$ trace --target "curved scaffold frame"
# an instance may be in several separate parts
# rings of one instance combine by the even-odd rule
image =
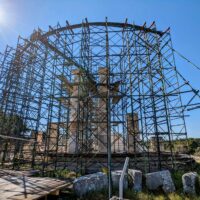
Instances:
[[[130,156],[130,165],[148,171],[169,167],[175,167],[176,162],[174,154],[173,140],[186,138],[187,134],[185,122],[185,109],[191,109],[199,104],[195,101],[198,94],[178,71],[175,65],[173,48],[169,28],[165,31],[158,31],[154,22],[149,27],[145,24],[141,26],[130,24],[127,20],[123,23],[107,22],[88,22],[86,18],[81,24],[71,25],[66,21],[66,26],[49,27],[49,31],[45,32],[40,29],[34,31],[30,37],[26,39],[19,37],[16,48],[8,47],[0,56],[0,139],[2,144],[0,148],[0,162],[3,167],[11,167],[15,169],[36,168],[45,171],[57,169],[69,169],[81,174],[99,170],[104,167],[120,168],[120,158]],[[185,145],[183,151],[188,150]],[[188,95],[186,99],[183,95]],[[167,155],[167,159],[163,160]]]

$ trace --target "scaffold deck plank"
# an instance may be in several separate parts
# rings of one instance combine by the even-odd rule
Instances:
[[[5,174],[5,175],[0,177],[0,194],[1,200],[24,200],[22,199],[31,200],[35,200],[48,195],[58,193],[59,190],[69,185],[70,184],[65,181],[63,181],[55,179],[44,177],[46,178],[37,177],[17,176]]]

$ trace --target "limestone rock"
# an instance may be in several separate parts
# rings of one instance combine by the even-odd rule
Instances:
[[[112,183],[114,188],[119,188],[119,183],[120,177],[122,173],[122,170],[115,170],[117,171],[113,171],[111,172],[112,176]],[[124,185],[123,183],[124,189],[126,189],[128,188],[128,177],[127,172],[124,177]]]
[[[109,200],[118,200],[120,199],[116,196],[114,196]]]
[[[175,191],[175,187],[172,179],[169,170],[162,170],[164,171],[160,171],[146,174],[146,185],[149,190],[156,190],[160,187],[162,187],[163,191],[166,193],[170,193]]]
[[[133,190],[137,191],[138,192],[142,190],[142,172],[139,170],[130,169],[129,168],[128,173],[131,178],[133,186]]]
[[[114,196],[109,200],[120,200],[119,197],[115,196]],[[123,197],[123,200],[130,200],[128,199],[124,199]]]
[[[188,172],[190,173],[186,173],[182,176],[182,180],[184,193],[191,194],[196,194],[196,191],[195,184],[198,179],[198,174],[195,172]]]
[[[81,197],[88,193],[89,192],[93,191],[97,191],[107,187],[107,175],[105,173],[99,172],[97,173],[96,173],[79,177],[74,180],[73,185],[74,192],[75,192],[77,196]]]
[[[70,136],[70,137],[67,141],[67,152],[70,153],[75,153],[76,151],[76,136],[72,136],[74,135]]]

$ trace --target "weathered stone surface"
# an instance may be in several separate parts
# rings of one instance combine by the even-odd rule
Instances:
[[[122,170],[115,170],[117,171],[112,171],[111,175],[112,173],[112,183],[114,188],[119,188],[119,183],[120,177],[122,173]],[[128,188],[128,179],[127,172],[124,177],[124,185],[123,183],[124,189],[126,189]]]
[[[182,176],[182,180],[184,193],[191,194],[196,194],[196,191],[195,184],[198,179],[198,174],[195,172],[188,172],[190,173],[186,173]]]
[[[128,173],[131,178],[133,186],[133,190],[137,191],[138,192],[142,190],[142,172],[139,170],[130,169],[129,168]]]
[[[116,196],[114,196],[109,200],[118,200],[120,199]]]
[[[120,200],[119,197],[115,196],[114,196],[109,200]],[[123,200],[130,200],[128,199],[124,199],[123,197]]]
[[[160,187],[162,187],[163,191],[166,193],[170,193],[175,191],[175,187],[172,179],[169,170],[162,170],[164,171],[160,171],[146,174],[146,185],[149,190],[156,190]]]
[[[107,175],[105,173],[99,172],[97,173],[96,173],[79,177],[80,178],[76,178],[73,183],[73,188],[77,196],[81,197],[88,193],[88,192],[93,191],[97,191],[107,187]]]
[[[71,135],[69,139],[67,141],[67,152],[70,153],[75,153],[76,149],[76,136],[72,135]]]

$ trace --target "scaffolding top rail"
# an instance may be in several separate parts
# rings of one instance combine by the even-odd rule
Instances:
[[[132,28],[138,31],[143,31],[159,35],[161,38],[167,31],[168,33],[169,27],[167,30],[163,31],[156,30],[155,28],[151,28],[152,26],[155,22],[154,21],[150,27],[146,27],[146,23],[142,26],[136,25],[133,23],[134,24],[127,23],[127,19],[124,23],[116,22],[108,22],[107,20],[104,22],[88,22],[86,18],[86,22],[84,22],[77,24],[70,25],[68,21],[66,21],[66,26],[54,28],[51,27],[49,31],[45,32],[40,32],[43,31],[39,28],[32,33],[30,38],[30,42],[29,40],[25,40],[29,42],[22,48],[20,55],[29,48],[29,47],[32,43],[32,42],[48,38],[48,37],[63,31],[67,30],[71,30],[74,35],[73,29],[76,29],[84,27],[97,26],[102,26],[120,28]]]
[[[49,31],[42,36],[49,36],[55,34],[57,32],[61,32],[68,29],[75,29],[80,28],[84,26],[86,27],[93,26],[105,26],[120,27],[118,28],[122,27],[133,28],[140,31],[141,30],[148,32],[154,33],[159,35],[162,36],[165,32],[160,31],[153,29],[145,27],[146,26],[141,26],[133,24],[126,23],[112,22],[86,22],[88,23],[82,22],[84,23],[69,25],[68,23],[67,26],[62,27],[55,29],[51,29],[53,30]]]

